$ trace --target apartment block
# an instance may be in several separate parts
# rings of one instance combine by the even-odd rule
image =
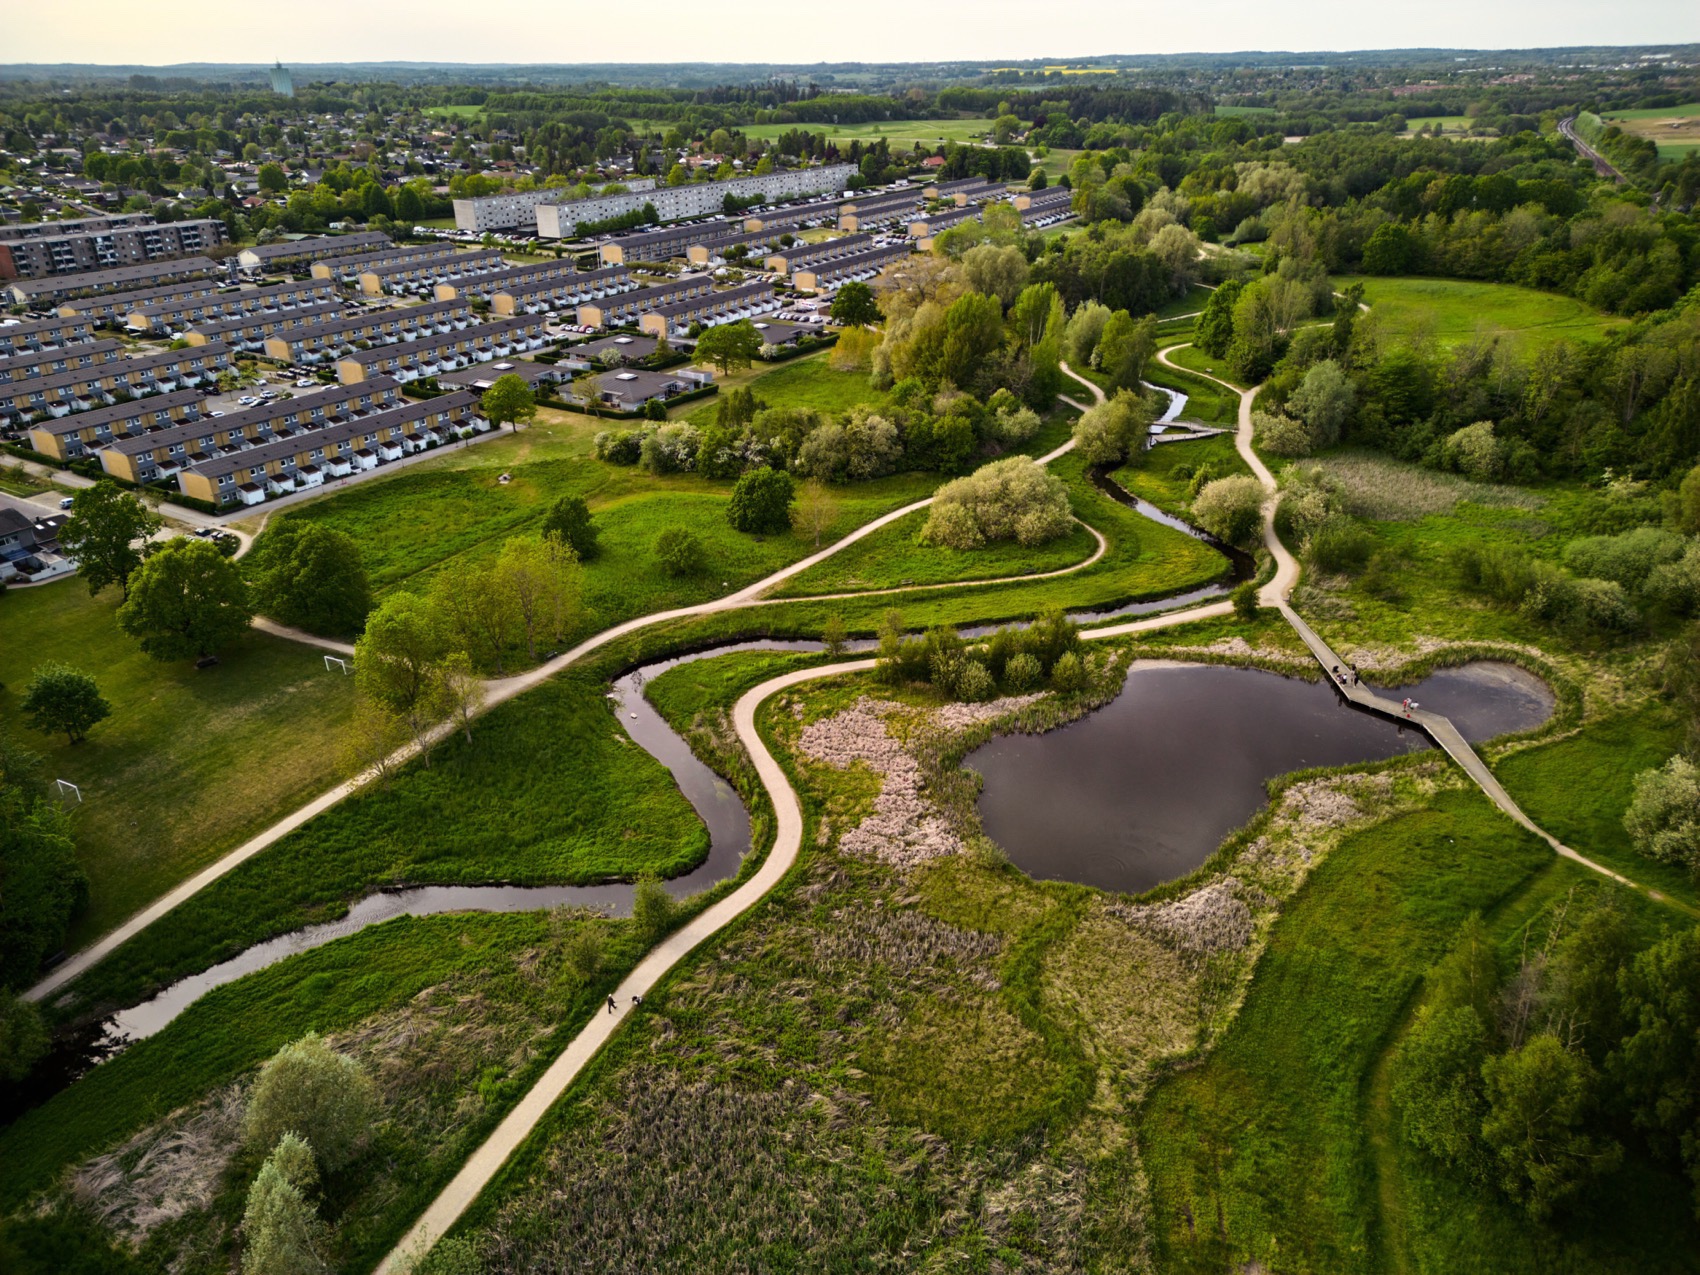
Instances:
[[[575,317],[578,325],[598,328],[633,323],[641,314],[664,305],[708,295],[712,290],[712,278],[706,274],[685,277],[666,284],[630,290],[605,299],[579,305]]]
[[[148,483],[175,477],[185,469],[249,449],[342,424],[373,412],[386,410],[401,403],[399,387],[393,380],[380,378],[356,387],[335,386],[294,398],[282,399],[220,417],[203,416],[118,437],[99,449],[98,455],[105,472],[133,483]]]
[[[566,276],[552,283],[521,285],[509,283],[490,295],[492,313],[498,315],[550,313],[571,310],[607,298],[638,290],[640,284],[620,267]]]
[[[337,425],[217,456],[184,469],[177,477],[183,494],[219,504],[259,505],[268,498],[319,487],[329,481],[360,476],[384,464],[490,427],[479,408],[479,394],[462,390],[421,402],[408,402]]]
[[[647,204],[653,205],[661,221],[673,221],[722,213],[727,195],[740,199],[781,200],[840,190],[857,170],[852,164],[790,169],[763,176],[742,177],[720,182],[695,183],[638,193],[596,197],[559,204],[541,203],[536,206],[537,233],[546,238],[574,238],[580,223],[595,222],[640,211]]]
[[[33,351],[0,358],[0,384],[12,384],[26,380],[89,367],[122,357],[124,347],[120,342],[113,340],[83,342],[71,347],[59,347],[44,351]]]
[[[73,343],[92,341],[94,337],[94,324],[87,316],[74,315],[67,317],[55,317],[39,320],[0,321],[0,356],[10,357],[24,352],[51,350]]]
[[[504,270],[508,266],[498,250],[481,249],[420,261],[402,261],[368,267],[358,275],[358,285],[361,293],[368,296],[391,295],[425,295],[433,293],[439,285],[459,283],[476,275]]]
[[[119,359],[87,368],[0,385],[0,416],[20,421],[43,415],[61,416],[116,402],[122,397],[132,398],[210,383],[231,366],[231,351],[223,345],[209,345],[143,357]]]
[[[100,229],[74,229],[76,222],[51,223],[57,232],[0,240],[0,279],[38,279],[152,263],[202,253],[224,241],[224,224],[214,218],[166,223],[144,222],[110,225]]]
[[[201,419],[205,394],[201,389],[186,389],[41,421],[28,429],[29,446],[34,450],[63,462],[89,455],[119,438]]]
[[[314,263],[366,252],[393,245],[393,241],[383,232],[371,231],[339,235],[315,236],[274,242],[242,249],[236,257],[241,270],[252,273],[283,273],[300,274]]]
[[[777,311],[781,304],[771,285],[763,281],[667,305],[642,313],[638,321],[639,331],[655,337],[668,337],[685,333],[695,324],[714,326]]]
[[[38,308],[72,303],[82,299],[178,281],[208,279],[220,274],[220,267],[206,257],[189,257],[181,259],[105,269],[40,279],[18,279],[3,284],[10,303]]]
[[[337,318],[342,312],[341,302],[323,301],[302,305],[261,311],[195,325],[185,330],[182,336],[191,347],[219,343],[247,353],[262,353],[267,341],[317,323]]]
[[[525,316],[477,324],[462,331],[355,352],[338,359],[335,368],[342,384],[355,384],[375,376],[387,376],[406,382],[478,363],[542,348],[547,342],[542,318]]]
[[[173,333],[209,322],[282,311],[337,300],[335,285],[322,281],[284,283],[249,289],[215,292],[201,296],[158,300],[136,307],[124,315],[124,325],[130,332]]]
[[[456,300],[348,315],[331,315],[321,321],[278,333],[264,343],[264,356],[284,363],[314,364],[356,353],[363,346],[378,346],[423,340],[476,326],[477,320],[463,302]]]
[[[816,291],[850,282],[871,279],[891,262],[912,255],[912,243],[905,242],[869,248],[862,251],[809,261],[803,268],[793,270],[790,277],[791,285],[802,291]]]
[[[558,189],[545,189],[519,193],[453,200],[453,206],[457,229],[481,234],[490,231],[521,229],[528,233],[536,229],[536,208],[541,204],[563,202],[563,192]],[[633,193],[642,193],[655,189],[654,178],[628,178],[620,183]]]

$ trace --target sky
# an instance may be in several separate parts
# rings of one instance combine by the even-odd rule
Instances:
[[[105,63],[410,61],[528,63],[713,61],[718,62],[912,61],[1258,50],[1327,50],[1414,47],[1502,48],[1700,42],[1700,2],[1693,0],[1406,0],[920,0],[861,0],[825,5],[775,3],[771,0],[642,0],[630,7],[577,0],[504,0],[486,9],[463,0],[303,0],[195,8],[184,21],[166,17],[171,8],[142,0],[14,0],[0,45],[0,61]]]

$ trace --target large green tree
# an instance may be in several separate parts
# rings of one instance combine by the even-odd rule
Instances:
[[[513,373],[508,373],[499,377],[482,395],[480,405],[483,415],[493,426],[511,425],[515,428],[530,423],[536,412],[536,398],[534,392],[524,379]]]
[[[35,729],[48,733],[64,732],[72,745],[81,742],[93,726],[110,715],[110,705],[101,695],[95,679],[87,673],[63,663],[51,662],[37,669],[27,687],[21,707]]]
[[[738,479],[727,507],[728,520],[736,530],[757,534],[782,532],[789,527],[791,506],[794,498],[794,485],[790,474],[765,467],[761,467],[747,472]]]
[[[245,559],[256,609],[281,623],[321,635],[338,636],[358,633],[373,605],[372,590],[357,542],[346,533],[305,519],[274,519],[255,543],[252,553]]]
[[[247,589],[237,562],[224,556],[216,546],[204,540],[181,538],[164,543],[132,576],[129,596],[116,613],[119,628],[138,640],[144,652],[154,659],[165,661],[209,656],[247,631],[252,616]]]
[[[1622,1158],[1619,1145],[1594,1138],[1585,1130],[1594,1106],[1594,1071],[1585,1057],[1566,1048],[1555,1036],[1541,1033],[1511,1052],[1488,1058],[1481,1069],[1489,1109],[1482,1122],[1482,1137],[1498,1161],[1503,1188],[1539,1221],[1549,1217],[1592,1178],[1615,1168]]]
[[[706,330],[698,339],[696,347],[697,362],[711,362],[724,375],[733,370],[749,367],[760,351],[762,343],[760,335],[748,319],[721,325]]]
[[[542,530],[545,535],[556,535],[574,551],[580,561],[589,561],[598,554],[598,530],[593,521],[591,513],[583,497],[568,494],[556,500],[545,515]]]
[[[881,316],[878,305],[868,284],[861,281],[850,281],[840,287],[834,297],[830,310],[830,316],[834,323],[847,327],[860,327],[878,322]]]
[[[75,559],[92,596],[111,584],[118,584],[127,599],[130,579],[144,559],[143,543],[163,525],[163,520],[110,480],[103,480],[73,496],[71,515],[60,531],[59,541],[66,556]]]

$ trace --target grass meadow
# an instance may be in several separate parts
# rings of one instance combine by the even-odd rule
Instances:
[[[342,778],[338,755],[323,742],[339,734],[352,711],[351,687],[310,648],[252,632],[221,653],[218,667],[198,671],[187,661],[163,663],[150,659],[116,626],[117,588],[91,598],[80,579],[73,577],[50,585],[9,591],[0,602],[0,716],[17,723],[20,740],[47,758],[47,774],[79,785],[83,799],[72,811],[79,856],[90,878],[90,904],[74,923],[68,945],[82,946],[287,811]],[[35,668],[50,660],[64,660],[94,675],[113,712],[78,745],[25,728],[17,706]]]
[[[1431,338],[1443,347],[1461,344],[1484,335],[1501,335],[1525,355],[1556,340],[1593,341],[1628,321],[1604,314],[1575,299],[1513,285],[1459,280],[1402,277],[1338,276],[1333,281],[1337,289],[1361,282],[1371,314],[1387,333],[1409,340]]]
[[[768,124],[744,125],[741,130],[747,137],[771,141],[786,132],[800,130],[815,134],[824,133],[830,141],[845,143],[856,140],[866,143],[885,139],[896,149],[908,150],[917,140],[930,148],[946,142],[965,143],[982,139],[990,131],[990,120],[974,117],[962,119],[892,120],[839,125],[813,124]]]

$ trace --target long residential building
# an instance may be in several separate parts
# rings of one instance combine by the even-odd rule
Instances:
[[[838,229],[849,232],[865,231],[874,226],[906,222],[921,210],[922,202],[919,191],[844,204],[839,218]]]
[[[862,233],[848,235],[814,244],[799,242],[769,255],[764,262],[765,268],[784,275],[812,264],[863,251],[873,246],[873,236]]]
[[[452,284],[479,274],[496,272],[509,267],[499,251],[494,249],[479,249],[440,257],[392,262],[363,269],[357,278],[360,292],[366,296],[424,294],[443,284]]]
[[[480,394],[459,390],[420,402],[403,402],[391,408],[342,423],[235,452],[224,453],[186,468],[178,476],[179,489],[186,495],[219,504],[259,504],[271,496],[312,489],[334,479],[356,477],[409,454],[491,428],[479,408]]]
[[[0,384],[8,384],[92,366],[122,357],[123,344],[115,340],[85,342],[43,351],[30,351],[0,358]]]
[[[297,306],[261,311],[194,325],[184,331],[183,338],[192,346],[222,343],[246,352],[258,353],[269,339],[318,323],[334,319],[342,313],[342,304],[336,301],[322,301]]]
[[[542,203],[536,206],[537,233],[546,238],[573,238],[581,223],[598,222],[640,211],[647,205],[652,205],[660,221],[673,221],[722,213],[728,196],[738,200],[752,199],[782,200],[840,190],[858,170],[851,164],[786,169],[772,174],[660,188],[647,192],[595,197],[559,204]]]
[[[418,262],[452,256],[457,252],[456,246],[448,242],[416,245],[397,245],[350,254],[342,257],[315,261],[309,266],[309,276],[315,279],[332,279],[347,285],[357,284],[360,273],[370,267],[381,266],[403,261]]]
[[[513,283],[523,288],[532,284],[544,284],[579,273],[573,260],[556,260],[526,265],[512,265],[505,262],[497,269],[471,276],[462,281],[441,284],[435,289],[437,300],[452,300],[458,296],[475,297],[487,300],[506,285]]]
[[[982,176],[975,176],[967,178],[928,184],[922,188],[922,193],[927,199],[949,200],[959,207],[1000,197],[1005,189],[1002,185]]]
[[[782,306],[770,283],[758,282],[659,307],[642,313],[638,321],[639,330],[648,335],[663,338],[686,333],[694,324],[713,326],[776,311]]]
[[[24,352],[51,350],[70,344],[94,340],[94,323],[85,315],[72,315],[36,320],[0,321],[0,356],[10,357]]]
[[[130,314],[147,307],[214,296],[222,291],[228,295],[237,291],[236,287],[216,279],[203,278],[177,281],[139,289],[113,292],[67,301],[58,308],[61,316],[85,316],[97,324],[109,327],[122,327]]]
[[[536,208],[541,204],[565,202],[564,192],[557,188],[547,188],[527,192],[452,200],[457,229],[480,234],[489,231],[521,229],[528,233],[536,229]],[[652,191],[656,184],[654,178],[628,178],[619,183],[632,193]]]
[[[153,218],[147,212],[104,214],[80,218],[51,221],[0,223],[0,242],[14,242],[23,240],[55,238],[68,234],[118,229],[153,224]]]
[[[165,394],[146,397],[38,422],[30,427],[27,434],[32,449],[62,462],[86,456],[121,438],[200,419],[206,395],[202,389],[186,389]]]
[[[790,276],[792,286],[803,291],[815,291],[853,281],[871,279],[892,261],[911,255],[913,247],[909,241],[903,242],[868,248],[862,251],[811,261],[802,268],[793,270]]]
[[[547,342],[542,317],[522,316],[472,325],[464,330],[354,352],[336,360],[338,379],[344,384],[355,384],[379,375],[405,382],[492,359],[542,348]]]
[[[744,216],[742,223],[744,229],[751,232],[766,231],[775,235],[815,225],[836,226],[840,213],[839,201],[829,199],[818,199],[805,204],[793,204],[781,209]]]
[[[174,332],[208,322],[316,305],[338,299],[334,285],[324,281],[284,283],[237,291],[223,291],[197,297],[160,300],[133,309],[124,316],[124,327],[133,332]]]
[[[220,267],[208,258],[199,256],[37,279],[7,281],[3,286],[12,303],[36,307],[61,305],[85,298],[114,293],[128,289],[149,287],[175,281],[212,278],[220,273]]]
[[[713,289],[712,278],[705,274],[684,277],[666,284],[629,290],[608,298],[579,305],[575,316],[577,325],[598,328],[633,323],[641,314],[668,304],[708,295]]]
[[[137,358],[126,358],[90,367],[0,386],[0,416],[22,421],[43,414],[60,416],[114,402],[121,396],[133,397],[200,385],[212,380],[231,366],[230,349],[221,345],[208,345]]]
[[[626,264],[645,261],[658,262],[685,255],[690,245],[721,236],[738,227],[738,223],[721,220],[713,220],[666,227],[661,229],[619,235],[600,244],[598,249],[601,262],[605,265]]]
[[[314,236],[276,242],[244,248],[237,255],[238,265],[245,271],[253,273],[300,273],[315,263],[380,249],[393,244],[389,236],[378,230],[338,235]]]
[[[356,314],[327,316],[324,320],[275,334],[263,344],[265,357],[287,363],[314,364],[355,352],[362,345],[378,346],[403,341],[414,341],[465,329],[476,324],[476,318],[463,301],[453,300],[422,305],[371,311]]]
[[[491,311],[496,315],[556,312],[593,303],[600,299],[638,290],[640,284],[621,267],[573,274],[545,284],[507,282],[490,294]]]
[[[386,410],[402,401],[397,383],[384,377],[356,386],[334,386],[292,398],[284,398],[219,417],[199,416],[116,437],[97,450],[105,472],[132,483],[150,483],[175,476],[186,468],[225,455],[343,423],[370,412]]]
[[[139,223],[109,224],[100,228],[80,228],[77,222],[55,223],[56,233],[31,235],[13,239],[0,239],[0,279],[39,279],[156,262],[203,253],[224,241],[224,223],[213,218],[155,224],[151,219]]]

